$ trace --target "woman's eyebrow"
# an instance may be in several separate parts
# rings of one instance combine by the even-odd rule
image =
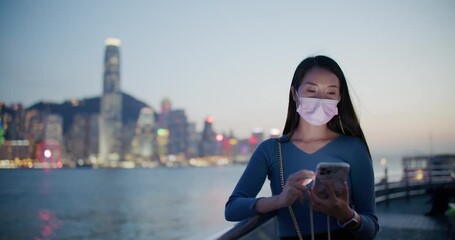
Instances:
[[[304,82],[304,84],[310,84],[308,85],[319,86],[317,84],[313,83],[314,82],[306,81],[308,82]]]
[[[308,82],[304,82],[303,84],[308,84],[313,86],[317,86],[319,85],[310,81],[306,81]],[[339,88],[339,86],[337,85],[330,85],[327,87],[332,88]]]

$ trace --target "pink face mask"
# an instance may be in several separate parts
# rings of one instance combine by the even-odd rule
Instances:
[[[339,100],[313,98],[299,97],[299,103],[297,109],[297,111],[302,118],[309,123],[316,126],[321,126],[325,124],[329,121],[336,115],[338,114],[338,110],[337,105]]]

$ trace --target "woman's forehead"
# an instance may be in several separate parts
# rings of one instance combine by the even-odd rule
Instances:
[[[314,85],[322,84],[326,84],[339,86],[339,80],[337,76],[333,73],[325,69],[319,68],[313,68],[308,71],[305,75],[303,79],[302,83],[306,83]]]

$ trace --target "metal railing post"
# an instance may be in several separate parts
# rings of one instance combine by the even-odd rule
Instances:
[[[386,205],[388,208],[389,204],[389,192],[388,175],[388,168],[386,167],[385,166],[384,170],[385,190],[385,197]]]
[[[406,201],[409,201],[410,197],[409,199],[410,196],[409,191],[409,171],[406,167],[405,172],[405,189],[406,197]]]

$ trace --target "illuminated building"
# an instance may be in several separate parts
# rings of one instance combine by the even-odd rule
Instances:
[[[199,148],[200,155],[201,157],[212,156],[216,155],[217,147],[219,143],[216,139],[216,134],[214,130],[213,129],[213,121],[214,121],[212,117],[207,117],[205,120],[204,124],[204,128],[202,134],[200,143]]]
[[[157,143],[157,153],[159,160],[162,164],[165,164],[167,161],[167,149],[169,141],[169,130],[164,128],[158,128],[157,131],[157,135],[156,139]]]
[[[2,145],[4,141],[4,137],[3,122],[2,120],[3,116],[3,103],[4,102],[0,101],[0,146]]]
[[[249,139],[249,150],[252,154],[257,147],[263,140],[264,136],[263,130],[259,128],[255,128],[250,138]]]
[[[29,147],[29,142],[26,140],[6,140],[0,147],[0,160],[5,160],[24,159],[29,158],[31,154]]]
[[[3,124],[0,116],[0,146],[2,145],[4,141],[3,132]]]
[[[90,161],[90,156],[95,156],[98,152],[98,127],[97,114],[88,115],[82,114],[76,114],[73,118],[73,122],[66,136],[66,142],[67,152],[70,158],[79,165],[93,164],[97,162]]]
[[[16,165],[20,167],[22,162],[21,160],[28,159],[33,156],[33,147],[30,142],[25,139],[26,133],[24,126],[24,118],[27,114],[21,104],[4,105],[3,102],[0,102],[0,160],[13,161],[18,163]]]
[[[88,146],[85,147],[89,148],[87,150],[89,162],[92,164],[96,164],[98,152],[99,152],[99,140],[98,142],[99,136],[99,114],[93,114],[88,117],[88,127],[87,132],[88,137],[90,140]]]
[[[119,52],[120,40],[116,39],[106,39],[106,45],[104,63],[104,69],[103,92],[101,99],[100,108],[99,139],[99,144],[98,165],[109,167],[116,167],[122,156],[122,143],[121,139],[122,135],[122,95],[120,91],[120,57]]]
[[[43,138],[37,146],[36,153],[36,157],[39,162],[49,164],[47,165],[54,168],[57,167],[62,168],[62,144],[63,140],[62,133],[63,132],[62,128],[63,124],[62,117],[58,115],[53,114],[49,114],[45,117],[44,126],[44,131]]]
[[[188,143],[188,126],[187,117],[184,110],[180,109],[172,110],[172,104],[169,98],[164,98],[161,103],[160,112],[158,116],[158,127],[161,129],[166,129],[168,132],[167,141],[167,145],[162,144],[164,143],[163,136],[158,136],[161,140],[160,139],[159,150],[161,156],[165,151],[172,161],[174,158],[179,164],[185,160],[187,151]],[[160,157],[161,160],[164,157]]]
[[[68,156],[75,161],[83,160],[77,163],[80,165],[87,164],[84,160],[88,157],[87,150],[88,144],[85,143],[88,139],[87,129],[88,129],[87,125],[88,125],[87,121],[88,119],[83,115],[78,114],[73,117],[73,123],[70,128],[69,132],[66,136],[66,143]]]
[[[137,163],[137,164],[141,164],[152,161],[155,154],[155,148],[154,150],[155,140],[156,126],[154,112],[151,108],[146,107],[141,109],[137,122],[135,130],[135,135],[131,143],[131,160]]]
[[[243,140],[239,140],[235,149],[236,151],[236,158],[232,161],[239,163],[247,163],[249,160],[251,156],[250,149],[249,145],[250,147],[249,139],[241,139]]]
[[[192,158],[199,157],[199,153],[198,146],[201,139],[201,135],[196,131],[196,124],[193,122],[189,123],[188,122],[187,133],[187,139],[186,158],[188,159]]]
[[[187,129],[188,127],[187,118],[184,110],[172,110],[169,114],[168,124],[168,128],[170,133],[169,138],[168,153],[176,155],[185,155],[186,150],[187,146]]]
[[[0,116],[2,119],[3,125],[2,127],[5,140],[24,140],[24,117],[25,111],[21,104],[13,104],[8,106],[2,106]]]
[[[231,132],[228,136],[224,134],[223,135],[219,134],[216,136],[217,140],[221,145],[220,144],[221,151],[221,155],[226,157],[232,161],[236,161],[236,157],[238,152],[238,147],[239,141],[234,135],[232,131]]]
[[[31,110],[27,110],[25,114],[24,124],[25,132],[25,139],[29,141],[30,152],[34,153],[36,151],[35,147],[37,143],[38,142],[42,141],[44,134],[44,129],[45,115],[43,112],[33,109]],[[36,157],[33,153],[30,157],[36,159]]]
[[[162,100],[161,105],[160,112],[158,118],[158,127],[163,128],[168,128],[169,123],[169,119],[172,107],[172,104],[169,98],[168,99],[167,97]]]
[[[269,137],[272,138],[279,138],[281,135],[281,131],[279,129],[275,128],[274,128],[270,130],[269,135],[270,133]]]

